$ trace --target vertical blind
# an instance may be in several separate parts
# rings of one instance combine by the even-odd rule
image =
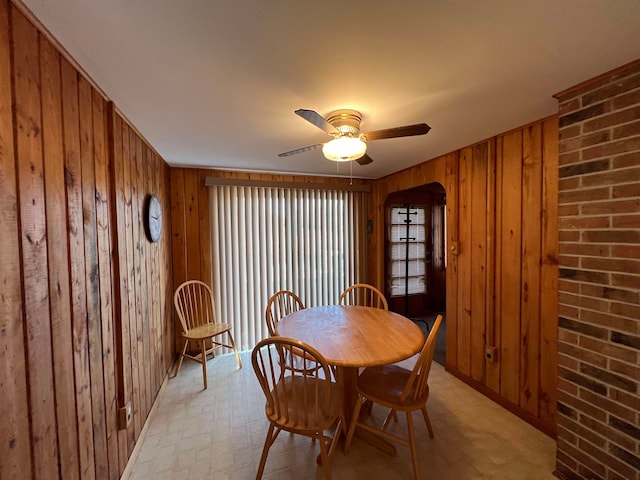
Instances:
[[[232,324],[234,338],[240,349],[250,349],[261,339],[268,335],[265,319],[265,307],[270,296],[282,289],[290,290],[299,295],[307,307],[320,305],[337,304],[340,293],[348,286],[361,280],[365,261],[365,193],[359,191],[226,185],[215,185],[210,187],[213,269],[213,286],[218,320]]]

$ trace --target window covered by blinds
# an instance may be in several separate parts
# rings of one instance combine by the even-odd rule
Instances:
[[[388,239],[389,243],[390,269],[388,276],[390,293],[391,297],[426,293],[426,257],[427,253],[426,234],[426,211],[424,207],[408,206],[392,206],[390,212]]]
[[[337,304],[341,292],[348,286],[359,281],[364,264],[365,232],[365,193],[357,191],[304,188],[287,188],[252,186],[216,185],[210,188],[213,266],[213,287],[219,321],[231,323],[235,340],[240,349],[250,349],[261,339],[268,335],[265,319],[265,307],[270,296],[281,289],[291,290],[300,296],[306,306]]]

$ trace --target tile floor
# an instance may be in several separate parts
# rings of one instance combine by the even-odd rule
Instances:
[[[184,363],[179,377],[170,379],[159,396],[157,405],[150,418],[136,458],[132,458],[129,470],[131,480],[194,478],[243,480],[254,479],[268,425],[264,415],[264,398],[251,367],[249,352],[242,352],[244,368],[238,371],[234,355],[223,355],[209,361],[208,368],[209,389],[202,390],[201,366],[193,362]],[[548,437],[447,373],[441,365],[433,363],[429,382],[431,391],[428,408],[435,434],[434,440],[429,438],[421,416],[417,412],[415,421],[421,472],[424,478],[443,480],[490,479],[511,480],[538,480],[553,479],[555,442]],[[390,457],[356,438],[347,456],[339,447],[334,457],[332,473],[335,480],[378,479],[412,479],[413,475],[408,447],[397,445],[397,457]],[[315,464],[319,446],[308,439],[282,432],[270,450],[263,479],[291,480],[323,478],[321,468]],[[380,406],[374,406],[373,415],[380,422],[386,413]],[[400,415],[400,422],[391,426],[406,433],[406,423]],[[405,362],[410,369],[411,359]]]

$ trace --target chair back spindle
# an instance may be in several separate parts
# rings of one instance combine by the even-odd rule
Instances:
[[[435,351],[437,333],[443,318],[442,315],[438,315],[421,351],[407,383],[404,388],[401,397],[401,401],[405,401],[411,392],[413,392],[413,399],[417,400],[428,394],[428,378]]]
[[[383,310],[388,311],[388,303],[382,292],[372,285],[362,283],[358,283],[347,288],[341,295],[339,299],[339,305],[357,305],[383,309]]]
[[[278,322],[284,317],[289,314],[305,308],[304,304],[296,294],[287,290],[281,290],[273,295],[268,301],[266,309],[266,321],[270,337],[278,335],[277,326]]]
[[[192,280],[184,283],[174,294],[174,302],[183,330],[187,331],[199,326],[216,322],[215,313],[213,307],[213,295],[209,286],[200,281]]]

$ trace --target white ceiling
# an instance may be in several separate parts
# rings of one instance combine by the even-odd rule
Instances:
[[[326,141],[330,137],[292,113],[299,108],[314,109],[323,116],[335,109],[352,108],[363,113],[363,131],[427,122],[433,129],[426,136],[370,141],[368,152],[375,162],[362,167],[353,161],[353,176],[378,178],[557,112],[553,94],[640,57],[640,0],[412,0],[408,1],[356,0],[349,2],[334,0],[22,0],[136,127],[171,165],[207,166],[228,169],[336,175],[350,175],[349,166],[324,159],[320,149],[281,159],[278,153]]]

